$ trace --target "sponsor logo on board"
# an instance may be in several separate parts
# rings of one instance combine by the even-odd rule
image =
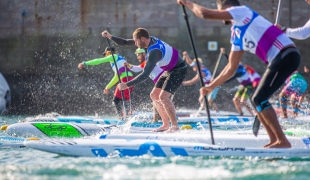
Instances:
[[[201,146],[196,146],[195,145],[194,150],[205,150],[209,151],[207,150],[216,151],[245,151],[245,148],[233,147],[235,148],[229,147],[217,147]]]
[[[306,137],[308,138],[302,138],[302,140],[308,149],[309,147],[310,149],[310,137]]]

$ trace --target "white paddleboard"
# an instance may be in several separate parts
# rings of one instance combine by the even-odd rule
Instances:
[[[25,141],[24,144],[27,147],[43,151],[64,155],[73,156],[94,157],[123,156],[139,156],[148,155],[160,157],[177,156],[218,156],[249,157],[247,156],[256,157],[277,157],[281,158],[286,157],[310,157],[310,149],[302,148],[289,148],[273,149],[238,147],[239,146],[228,147],[211,145],[204,143],[176,142],[172,141],[154,140],[140,140],[112,139],[107,139],[103,140],[97,139],[73,139],[71,140],[51,140],[29,141]]]
[[[212,143],[211,138],[209,132],[192,132],[188,132],[178,133],[150,133],[122,134],[105,134],[99,135],[95,138],[103,140],[106,139],[119,139],[134,140],[138,139],[153,140],[177,141],[182,142],[208,143],[210,144]],[[239,147],[253,147],[257,148],[262,147],[270,142],[269,137],[265,131],[262,131],[260,135],[256,138],[251,132],[247,131],[213,131],[215,144],[220,146]],[[309,144],[310,144],[310,137],[295,137],[287,136],[287,138],[291,144],[292,148],[310,148]]]

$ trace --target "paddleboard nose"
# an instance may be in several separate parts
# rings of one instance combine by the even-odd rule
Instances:
[[[1,126],[0,130],[5,131],[7,129],[8,125],[5,125]]]

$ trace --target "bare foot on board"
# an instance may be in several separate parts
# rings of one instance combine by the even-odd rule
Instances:
[[[180,130],[178,126],[172,126],[167,130],[166,129],[165,133],[171,133],[178,132]]]
[[[291,144],[287,141],[284,141],[280,142],[282,141],[278,141],[276,142],[272,144],[271,144],[267,147],[265,148],[291,148]]]
[[[169,129],[169,125],[168,127],[164,126],[162,126],[154,130],[151,131],[153,132],[163,132]]]

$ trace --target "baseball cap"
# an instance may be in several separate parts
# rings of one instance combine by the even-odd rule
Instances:
[[[137,48],[139,49],[136,49],[135,54],[144,53],[146,52],[145,49],[141,48]]]
[[[113,47],[112,46],[110,50],[110,47],[106,47],[104,52],[102,53],[105,57],[105,55],[107,51],[112,51],[110,52],[115,53],[115,48]]]

